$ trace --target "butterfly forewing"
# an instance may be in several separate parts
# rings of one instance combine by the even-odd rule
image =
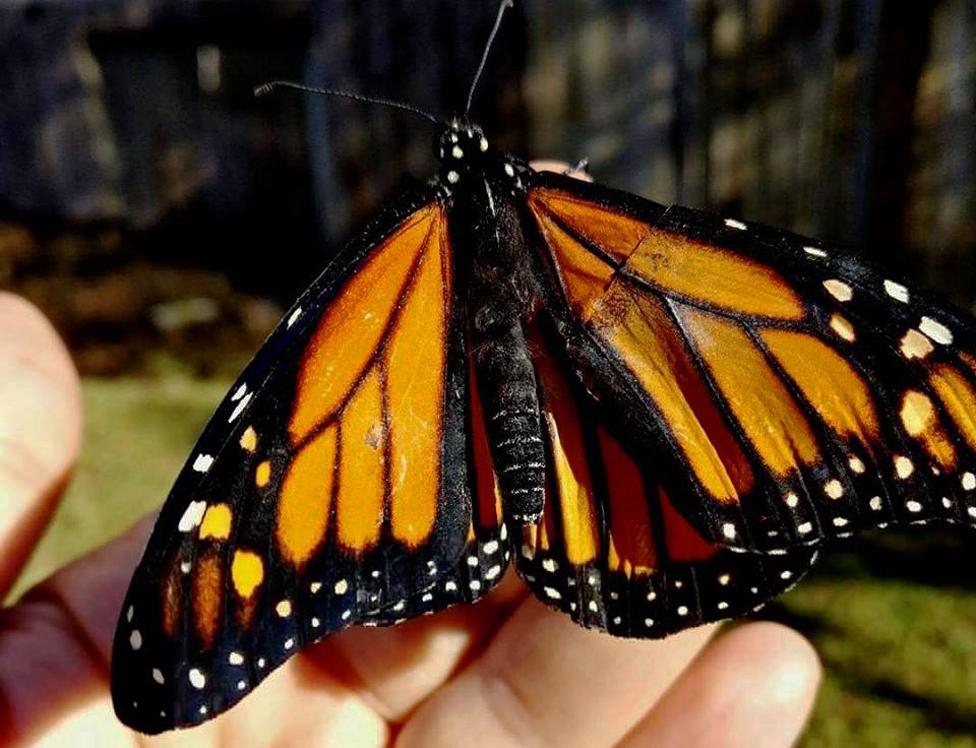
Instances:
[[[672,480],[685,478],[674,504],[709,540],[740,549],[777,550],[851,532],[854,528],[939,518],[972,522],[976,512],[973,412],[975,408],[972,321],[847,257],[785,232],[676,207],[665,209],[633,197],[552,175],[539,175],[527,198],[556,300],[551,304],[575,361],[612,407],[628,410],[629,432],[647,430]]]
[[[461,307],[455,302],[454,273],[444,205],[428,193],[402,200],[352,244],[297,303],[217,410],[167,501],[128,593],[114,644],[112,688],[117,712],[124,721],[145,733],[201,722],[233,704],[304,644],[356,622],[387,623],[477,597],[501,575],[493,570],[503,557],[495,494],[480,497],[470,457],[471,409]],[[478,512],[486,500],[493,512]]]

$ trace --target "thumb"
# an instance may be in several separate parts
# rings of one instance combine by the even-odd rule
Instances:
[[[0,292],[0,550],[0,601],[4,597],[18,575],[55,509],[79,451],[82,419],[79,378],[67,351],[50,324],[37,309],[21,298]]]

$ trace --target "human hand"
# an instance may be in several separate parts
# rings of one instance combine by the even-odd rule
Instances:
[[[484,601],[386,629],[354,628],[326,639],[295,656],[238,706],[200,727],[151,739],[131,733],[115,719],[108,693],[108,662],[119,606],[153,520],[148,516],[122,537],[56,573],[0,615],[0,745],[19,744],[43,738],[44,745],[344,745],[576,745],[785,746],[797,739],[810,711],[819,678],[819,662],[810,645],[797,632],[773,623],[746,623],[711,641],[716,626],[700,627],[658,642],[625,640],[582,629],[530,597],[512,574]],[[0,570],[0,594],[7,592],[52,513],[78,450],[81,414],[77,376],[58,338],[36,310],[12,296],[0,295]]]

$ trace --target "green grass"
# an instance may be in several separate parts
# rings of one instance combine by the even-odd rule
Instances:
[[[858,746],[894,748],[976,747],[976,550],[955,533],[926,530],[902,535],[877,535],[829,552],[808,579],[769,609],[771,615],[802,630],[815,644],[827,672],[810,728],[802,746]],[[202,425],[226,389],[227,381],[201,381],[165,367],[155,378],[84,381],[86,416],[85,446],[79,470],[53,522],[17,586],[18,591],[73,558],[115,536],[162,501]]]
[[[200,430],[231,382],[195,380],[183,374],[170,371],[151,378],[100,379],[86,378],[83,383],[85,422],[82,456],[72,482],[47,532],[33,554],[10,596],[16,596],[60,566],[120,534],[142,516],[161,505]]]

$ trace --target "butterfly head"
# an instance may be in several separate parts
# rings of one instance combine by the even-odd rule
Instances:
[[[489,148],[489,143],[481,128],[466,121],[455,118],[445,124],[437,139],[437,153],[442,166],[442,170],[448,183],[453,184],[459,181],[463,175],[481,163]]]

